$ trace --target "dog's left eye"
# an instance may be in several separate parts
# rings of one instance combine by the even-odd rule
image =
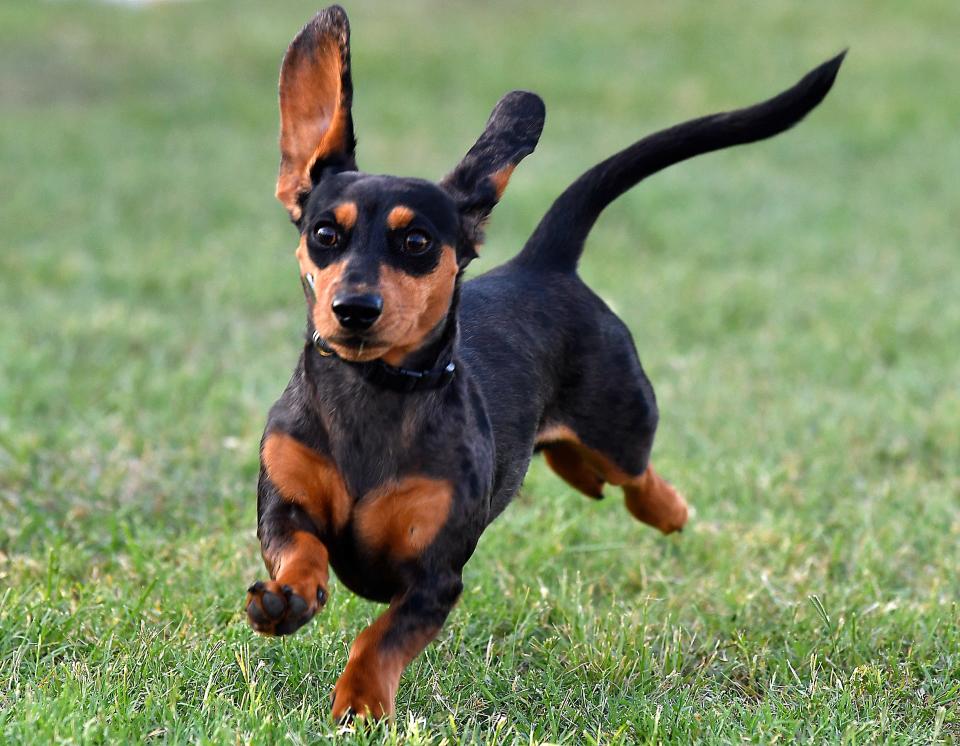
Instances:
[[[411,230],[406,234],[403,244],[404,249],[407,253],[415,255],[424,253],[431,247],[431,237],[421,230]]]

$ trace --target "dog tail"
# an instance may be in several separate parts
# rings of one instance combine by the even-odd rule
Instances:
[[[750,107],[691,120],[648,136],[586,171],[557,198],[514,261],[520,265],[559,271],[575,271],[585,240],[602,211],[619,196],[643,179],[671,165],[704,153],[768,138],[789,129],[820,103],[831,89],[846,52],[845,51],[810,72],[791,88],[768,100]]]

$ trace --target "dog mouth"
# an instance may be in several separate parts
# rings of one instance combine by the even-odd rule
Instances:
[[[349,335],[337,335],[327,338],[327,343],[334,347],[337,354],[348,360],[360,362],[367,361],[377,358],[388,349],[389,345],[373,337],[354,334]]]
[[[350,335],[336,335],[328,337],[327,342],[340,346],[353,349],[365,348],[374,348],[383,346],[376,338],[363,335],[352,334]]]

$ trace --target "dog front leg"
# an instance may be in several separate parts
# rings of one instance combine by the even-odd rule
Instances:
[[[337,721],[354,716],[380,718],[393,716],[397,691],[403,670],[436,636],[462,591],[460,576],[451,574],[444,577],[425,578],[393,601],[387,611],[358,636],[351,648],[348,662],[335,687],[332,714]]]
[[[314,524],[302,508],[282,498],[267,477],[262,477],[260,487],[260,511],[258,530],[263,558],[271,579],[265,582],[256,582],[249,587],[245,606],[249,623],[257,632],[270,635],[290,634],[309,621],[326,602],[328,578],[328,551],[317,536]]]

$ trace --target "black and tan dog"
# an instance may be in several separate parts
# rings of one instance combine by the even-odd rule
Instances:
[[[541,450],[559,476],[590,497],[599,498],[606,482],[623,488],[627,508],[636,518],[668,533],[682,528],[689,513],[684,499],[649,464],[659,410],[627,328],[579,278],[575,269],[588,233],[604,207],[644,177],[694,155],[772,136],[794,125],[823,99],[834,81],[843,55],[814,70],[792,88],[754,107],[698,119],[649,136],[589,170],[560,195],[516,258],[461,286],[461,274],[478,253],[484,224],[518,162],[534,150],[544,122],[544,103],[532,92],[510,92],[495,107],[483,133],[456,168],[438,183],[359,172],[355,159],[348,21],[343,10],[335,5],[319,13],[294,39],[283,60],[279,84],[282,156],[276,193],[301,234],[296,254],[307,301],[307,343],[288,387],[270,412],[261,448],[257,530],[270,580],[250,587],[245,607],[253,629],[268,634],[289,634],[308,622],[327,600],[328,563],[345,586],[364,597],[390,606],[354,643],[333,695],[333,715],[391,715],[402,670],[438,633],[462,591],[461,574],[483,531],[518,491],[534,451]]]

